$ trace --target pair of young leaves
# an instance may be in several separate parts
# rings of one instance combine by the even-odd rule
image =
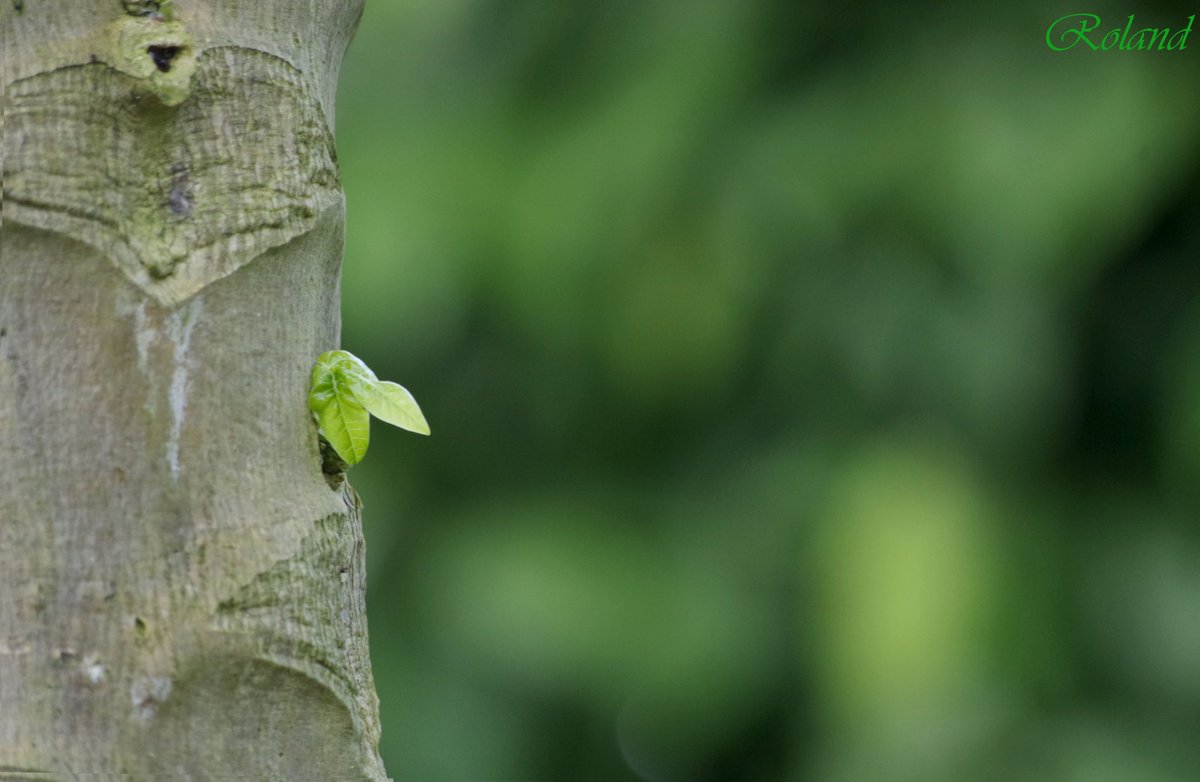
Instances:
[[[324,353],[319,356],[313,369],[308,403],[325,438],[345,463],[351,466],[361,461],[366,453],[369,441],[369,415],[409,431],[429,435],[430,429],[415,399],[404,387],[392,382],[379,380],[361,360],[346,351],[337,350]]]

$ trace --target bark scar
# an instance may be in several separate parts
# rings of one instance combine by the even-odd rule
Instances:
[[[158,70],[146,48],[169,43],[160,35],[130,45],[140,69],[135,75],[101,62],[67,67],[19,79],[6,90],[3,191],[4,219],[67,236],[102,251],[131,281],[162,305],[175,306],[266,252],[312,230],[325,219],[340,219],[344,205],[330,126],[303,73],[279,57],[243,47],[207,48],[196,57],[183,43],[164,74]],[[190,59],[198,62],[189,98],[173,108],[146,96],[146,81],[180,74]],[[125,17],[131,23],[167,29],[172,23]],[[72,155],[63,155],[63,138],[73,139]]]
[[[165,106],[177,106],[189,97],[197,62],[191,35],[180,21],[168,21],[161,13],[144,16],[123,16],[112,24],[111,64],[114,68],[139,80],[140,84],[156,95]]]

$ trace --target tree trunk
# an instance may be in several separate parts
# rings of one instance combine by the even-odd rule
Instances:
[[[310,368],[319,352],[336,347],[344,204],[333,146],[333,107],[338,67],[362,8],[359,0],[0,0],[3,200],[0,210],[0,751],[0,780],[382,780],[377,709],[366,644],[363,547],[357,497],[345,483],[326,482],[306,398]]]

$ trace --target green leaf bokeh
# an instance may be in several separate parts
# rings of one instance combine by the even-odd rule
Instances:
[[[1088,780],[1189,781],[1200,761],[1191,727],[1200,713],[1200,275],[1197,252],[1200,53],[1049,52],[1043,36],[1056,11],[1045,4],[814,4],[769,0],[561,2],[371,1],[343,71],[337,129],[348,207],[343,339],[383,377],[402,377],[438,430],[428,441],[380,427],[372,456],[352,476],[366,504],[371,642],[389,772],[397,779],[710,780]],[[1165,2],[1100,8],[1106,23],[1182,24],[1191,10]]]

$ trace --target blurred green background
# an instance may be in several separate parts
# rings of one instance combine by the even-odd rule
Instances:
[[[389,772],[398,780],[760,781],[1195,780],[1200,766],[1200,216],[1200,33],[1183,53],[1048,51],[1048,22],[1079,7],[1053,3],[805,3],[786,0],[371,0],[342,72],[337,136],[348,202],[343,345],[416,394],[434,430],[427,440],[376,425],[370,457],[351,475],[366,504],[371,642]],[[1143,1],[1099,6],[1105,25],[1181,26],[1196,7]]]

